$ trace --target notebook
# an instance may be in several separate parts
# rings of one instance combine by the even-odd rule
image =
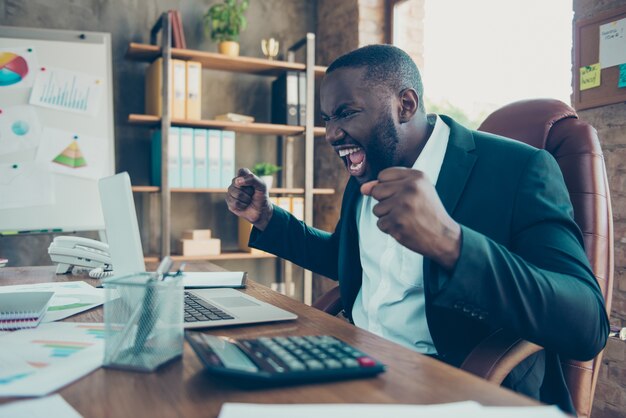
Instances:
[[[46,311],[54,292],[13,292],[9,293],[0,293],[0,330],[10,330],[36,327],[40,322]]]
[[[105,225],[105,230],[115,276],[145,271],[143,252],[129,174],[123,172],[112,176],[99,179],[99,188]],[[185,328],[204,328],[265,322],[292,320],[297,319],[297,315],[274,306],[231,288],[217,288],[215,289],[197,289],[185,291]]]

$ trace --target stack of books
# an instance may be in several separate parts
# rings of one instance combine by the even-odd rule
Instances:
[[[181,15],[178,10],[169,10],[168,13],[171,22],[172,36],[172,47],[177,48],[186,49],[187,47],[182,22]]]

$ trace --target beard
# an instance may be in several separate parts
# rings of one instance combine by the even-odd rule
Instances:
[[[370,141],[371,146],[367,153],[369,159],[371,170],[371,180],[378,178],[378,174],[385,169],[397,165],[397,160],[396,155],[399,142],[399,135],[390,112],[380,117],[375,130]]]

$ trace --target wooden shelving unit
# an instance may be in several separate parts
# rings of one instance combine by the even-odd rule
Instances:
[[[305,130],[305,126],[297,126],[262,123],[243,123],[227,121],[209,120],[199,120],[171,119],[171,124],[174,126],[198,128],[223,129],[230,130],[241,133],[264,135],[273,135],[296,136],[304,134]],[[161,118],[153,115],[137,114],[130,114],[127,121],[132,124],[143,125],[147,127],[158,127],[161,123]],[[325,127],[314,127],[314,136],[323,136],[325,133]]]
[[[209,52],[185,49],[171,48],[171,57],[177,59],[199,61],[205,69],[219,70],[231,72],[236,72],[267,76],[278,76],[288,70],[301,71],[307,70],[305,64],[285,61],[269,60],[261,58],[247,57],[231,57],[221,54]],[[127,58],[139,61],[149,62],[153,61],[162,55],[162,47],[154,45],[137,43],[130,43],[126,55]],[[320,66],[314,66],[314,73],[317,78],[325,75],[326,67]]]
[[[227,192],[227,188],[171,188],[169,192],[176,193],[214,193],[218,194]],[[268,192],[271,194],[286,194],[299,195],[304,194],[304,188],[273,188]],[[153,193],[160,192],[160,188],[157,186],[132,186],[133,192],[138,192]],[[313,195],[331,195],[335,193],[335,189],[323,188],[318,189],[313,189]]]
[[[267,253],[229,252],[224,252],[218,255],[206,256],[190,256],[172,255],[170,256],[173,261],[202,261],[207,260],[212,261],[235,260],[262,259],[267,259],[276,258],[273,254]],[[148,256],[144,257],[144,262],[159,262],[160,258],[155,255],[153,256]]]
[[[282,187],[270,189],[270,195],[301,195],[304,199],[304,221],[311,226],[313,222],[313,195],[335,194],[334,189],[317,189],[313,188],[314,156],[314,136],[324,136],[326,128],[314,126],[313,111],[306,112],[304,126],[296,126],[265,123],[239,123],[227,121],[173,119],[167,106],[163,106],[163,117],[143,114],[129,114],[128,123],[161,130],[161,186],[134,186],[133,191],[137,193],[147,193],[146,198],[151,201],[160,200],[158,228],[161,238],[159,256],[146,257],[146,261],[155,261],[169,254],[175,261],[206,260],[213,261],[276,258],[268,253],[251,253],[240,251],[226,252],[216,256],[189,257],[171,254],[171,193],[227,193],[227,188],[171,188],[168,183],[167,154],[169,133],[172,126],[195,128],[228,130],[244,134],[261,135],[274,135],[279,137],[277,145],[282,147],[281,163],[283,169]],[[216,53],[171,47],[171,23],[168,14],[164,13],[152,29],[150,44],[130,43],[125,58],[148,63],[163,57],[161,74],[163,79],[169,80],[171,59],[192,60],[201,63],[203,69],[276,77],[288,71],[305,73],[306,109],[314,110],[315,83],[316,78],[324,75],[327,68],[315,65],[315,35],[311,33],[288,49],[286,62],[252,57],[232,57]],[[304,302],[310,304],[312,299],[312,273],[304,270]],[[294,155],[294,142],[303,140],[304,146],[304,163],[295,168]],[[304,171],[304,187],[293,187],[295,169]],[[305,63],[295,63],[295,52],[305,47]],[[291,265],[283,261],[282,276],[291,280]],[[162,89],[161,95],[162,103],[168,103],[172,93],[170,88]],[[160,32],[162,41],[157,46],[157,36]]]

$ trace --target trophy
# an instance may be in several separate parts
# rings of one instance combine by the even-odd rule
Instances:
[[[264,55],[268,60],[272,60],[278,55],[279,51],[279,41],[273,38],[267,39],[262,39],[261,43],[262,51]]]

